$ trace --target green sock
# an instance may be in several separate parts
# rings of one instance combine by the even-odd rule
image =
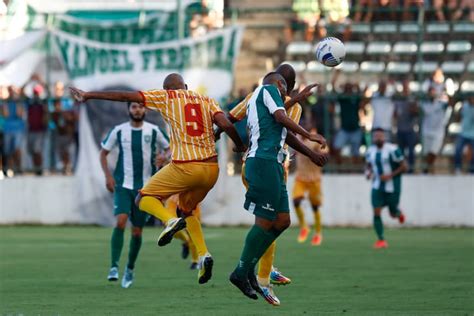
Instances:
[[[257,260],[251,265],[248,272],[254,272],[256,264],[265,253],[270,246],[279,236],[282,232],[274,229],[269,230],[271,231],[266,232],[266,235],[261,244],[259,248],[256,252],[256,256]]]
[[[138,256],[138,254],[140,250],[142,242],[142,236],[133,236],[133,234],[130,241],[128,261],[127,267],[132,270],[134,269],[135,263]]]
[[[112,259],[111,266],[114,267],[118,267],[118,265],[120,258],[124,240],[124,230],[115,227],[112,234],[111,243],[111,261]]]
[[[240,258],[239,264],[235,270],[238,277],[242,278],[246,278],[251,268],[257,263],[259,258],[264,252],[262,249],[267,243],[266,240],[270,238],[269,233],[264,230],[259,226],[253,225],[247,235],[245,242],[243,251]],[[268,246],[263,249],[267,250]]]
[[[381,217],[379,216],[374,216],[373,219],[373,225],[379,240],[384,240],[384,235],[383,237],[384,232],[384,229]]]

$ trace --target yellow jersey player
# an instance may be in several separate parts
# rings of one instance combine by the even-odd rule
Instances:
[[[304,155],[297,153],[296,158],[296,170],[295,181],[293,189],[293,202],[298,220],[299,221],[300,231],[298,238],[298,242],[302,243],[306,241],[310,231],[306,223],[303,210],[301,204],[307,193],[313,210],[315,234],[310,243],[315,246],[319,246],[322,242],[321,219],[320,209],[322,202],[321,177],[321,167],[316,165]],[[305,141],[302,142],[310,148],[314,150],[327,152],[328,151],[327,147],[322,150],[320,145]],[[316,134],[316,130],[314,129],[310,132]]]
[[[188,90],[183,78],[178,74],[174,73],[167,76],[164,81],[162,90],[138,91],[118,91],[86,92],[72,87],[70,92],[77,102],[83,102],[92,99],[98,99],[127,102],[140,102],[150,109],[159,111],[169,126],[170,136],[171,162],[155,174],[151,178],[139,192],[136,202],[141,210],[153,215],[167,224],[165,228],[158,238],[158,245],[163,246],[171,242],[174,234],[186,227],[200,257],[199,263],[198,282],[202,284],[207,282],[212,276],[213,259],[209,253],[204,238],[200,222],[192,212],[214,186],[218,177],[218,165],[213,130],[214,123],[221,128],[229,135],[236,145],[235,151],[245,151],[246,147],[243,143],[233,125],[228,120],[215,100]],[[179,209],[187,217],[179,218],[169,212],[161,202],[174,194],[179,194]]]
[[[261,258],[258,268],[258,274],[257,278],[260,288],[254,285],[254,289],[269,303],[273,305],[280,305],[280,301],[273,292],[272,284],[281,285],[285,285],[291,283],[291,279],[285,276],[272,266],[275,252],[276,242],[273,242]],[[316,85],[310,85],[303,91],[293,99],[287,95],[285,98],[285,108],[288,116],[294,123],[299,123],[302,112],[302,106],[297,102],[306,99],[309,95],[311,89]],[[288,95],[294,89],[296,75],[292,66],[288,64],[282,64],[274,71],[283,77],[287,85]],[[247,115],[247,105],[254,93],[250,93],[246,98],[230,111],[228,116],[231,122],[235,122],[243,120]],[[286,158],[284,159],[285,181],[287,178],[289,160],[288,149],[288,145],[284,143],[284,150],[286,153]],[[244,186],[248,187],[245,178],[245,160],[242,167],[242,179]]]

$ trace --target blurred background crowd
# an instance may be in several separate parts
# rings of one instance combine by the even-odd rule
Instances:
[[[235,68],[234,93],[220,102],[223,108],[230,110],[252,90],[261,75],[283,62],[291,63],[298,73],[297,90],[313,82],[321,83],[313,94],[303,105],[304,110],[301,124],[308,128],[315,128],[326,137],[331,147],[332,162],[325,168],[325,172],[362,172],[365,150],[371,144],[371,128],[380,127],[386,131],[386,138],[400,146],[406,155],[412,173],[453,173],[474,172],[474,67],[472,48],[474,37],[474,0],[294,0],[260,1],[204,0],[200,1],[185,1],[184,36],[198,38],[213,30],[238,23],[246,26],[241,51]],[[23,87],[0,85],[0,116],[1,170],[0,177],[17,175],[25,172],[39,175],[53,173],[72,174],[78,150],[78,107],[67,95],[67,82],[52,80],[46,70],[33,74]],[[334,36],[344,41],[347,51],[346,61],[336,69],[330,69],[317,63],[314,56],[314,45],[325,36]],[[18,1],[0,1],[0,29],[5,33],[15,14],[15,6]],[[229,154],[233,157],[228,164],[228,173],[239,173],[240,157]],[[246,138],[245,121],[237,125],[242,137]],[[175,29],[175,23],[163,27]],[[50,62],[53,68],[59,63]]]

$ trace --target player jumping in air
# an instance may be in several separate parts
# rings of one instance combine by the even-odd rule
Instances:
[[[382,221],[381,214],[383,207],[388,206],[391,217],[397,218],[402,225],[405,221],[405,217],[399,208],[399,203],[401,191],[401,174],[409,169],[400,150],[396,145],[385,142],[385,131],[380,128],[373,129],[373,145],[370,146],[366,154],[366,173],[367,179],[372,179],[372,184],[371,199],[374,212],[373,225],[378,238],[374,246],[375,249],[387,248],[388,244],[384,238],[384,229]]]
[[[158,239],[158,245],[163,246],[171,242],[174,234],[186,227],[189,234],[197,249],[200,258],[199,262],[198,281],[201,284],[208,282],[212,275],[213,260],[207,248],[199,219],[192,212],[214,186],[218,177],[218,166],[213,129],[214,123],[223,129],[229,135],[236,145],[235,151],[242,152],[246,149],[232,123],[227,120],[216,101],[210,98],[188,90],[183,78],[179,74],[173,73],[166,77],[163,84],[163,90],[137,91],[119,91],[85,92],[75,88],[71,88],[71,93],[77,101],[82,102],[92,99],[101,99],[128,102],[141,102],[149,109],[159,111],[170,128],[170,144],[172,161],[154,175],[139,192],[136,201],[140,209],[156,217],[167,224]],[[179,210],[186,218],[179,218],[169,212],[161,202],[174,194],[179,194]]]
[[[310,231],[306,223],[304,213],[301,204],[307,194],[312,207],[314,218],[314,223],[315,233],[311,240],[311,244],[318,247],[322,242],[322,237],[321,214],[320,209],[322,201],[321,176],[322,178],[321,168],[311,162],[312,161],[304,155],[297,153],[296,158],[296,175],[293,190],[293,201],[300,228],[300,232],[298,236],[298,242],[302,243],[306,241]],[[312,144],[308,141],[304,141],[305,145],[314,150],[322,150],[320,144]],[[316,131],[312,129],[311,133],[316,133]],[[327,151],[327,147],[323,150]]]
[[[283,77],[275,71],[266,75],[261,86],[256,89],[247,104],[248,127],[250,135],[250,147],[246,162],[245,179],[248,184],[244,208],[255,215],[255,223],[247,235],[239,263],[228,279],[246,296],[253,299],[257,299],[256,291],[260,291],[254,272],[255,266],[261,257],[278,237],[290,224],[288,197],[282,164],[286,156],[282,148],[285,142],[296,149],[293,144],[304,153],[311,157],[314,162],[322,166],[327,162],[328,155],[311,151],[297,140],[295,135],[287,132],[286,128],[313,141],[321,141],[321,137],[317,135],[312,135],[289,118],[286,113],[283,101],[286,95],[287,86]]]
[[[127,288],[132,285],[134,268],[142,243],[142,231],[148,217],[146,213],[139,211],[134,201],[138,191],[149,178],[156,172],[157,156],[169,150],[169,144],[157,126],[144,121],[146,110],[142,104],[133,102],[128,104],[129,121],[113,127],[101,144],[100,158],[101,166],[105,176],[107,189],[114,194],[114,214],[116,218],[116,225],[113,231],[111,241],[111,266],[108,276],[108,281],[116,281],[119,277],[118,267],[124,240],[124,231],[129,218],[132,224],[132,234],[130,242],[128,261],[121,283],[122,287]],[[113,176],[108,167],[107,156],[114,147],[119,147],[119,154]]]
[[[260,288],[256,287],[254,289],[269,303],[273,305],[280,305],[280,302],[273,290],[272,284],[281,285],[285,285],[291,283],[291,279],[285,276],[273,266],[276,245],[275,241],[268,249],[260,259],[258,267],[258,274],[257,278]],[[287,96],[285,98],[285,106],[288,117],[294,122],[298,124],[301,117],[302,108],[299,102],[305,99],[311,94],[311,89],[317,85],[315,84],[308,86],[293,98],[289,98],[288,94],[294,89],[296,75],[293,67],[288,64],[282,64],[274,71],[283,77],[287,85]],[[247,115],[247,104],[253,95],[253,91],[241,102],[230,111],[228,117],[231,122],[237,122],[243,120]],[[285,174],[285,182],[288,175],[289,156],[287,143],[283,148],[285,155],[283,163]],[[245,160],[242,166],[242,180],[245,186],[248,190],[248,185],[245,179]],[[221,131],[215,132],[218,138]],[[325,140],[321,137],[321,141]]]

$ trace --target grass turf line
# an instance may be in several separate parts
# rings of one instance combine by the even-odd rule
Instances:
[[[205,228],[209,248],[214,257],[215,267],[212,280],[207,285],[198,285],[196,271],[188,270],[189,261],[180,259],[180,243],[176,239],[168,247],[158,248],[155,243],[160,229],[145,228],[144,242],[135,270],[137,275],[131,289],[122,289],[119,282],[111,283],[106,280],[109,264],[110,228],[80,227],[0,227],[0,315],[263,315],[427,315],[472,315],[474,311],[474,231],[469,229],[426,229],[386,230],[386,236],[391,248],[377,252],[371,248],[375,238],[371,229],[324,229],[324,244],[320,247],[311,247],[309,241],[300,245],[296,241],[297,229],[286,231],[278,241],[275,265],[294,281],[291,285],[274,288],[283,306],[273,308],[263,300],[253,301],[246,298],[228,282],[227,278],[237,262],[247,230],[243,228]],[[127,229],[120,269],[121,278],[128,254],[129,228]]]

